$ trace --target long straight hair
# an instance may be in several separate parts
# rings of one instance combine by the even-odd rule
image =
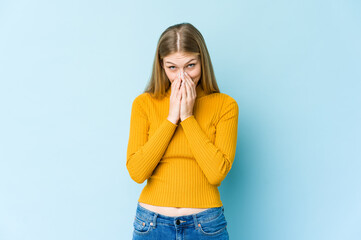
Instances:
[[[162,33],[159,39],[153,64],[152,73],[149,81],[143,93],[148,93],[153,97],[157,99],[164,97],[165,93],[169,88],[171,84],[162,66],[164,57],[177,52],[198,54],[201,61],[201,73],[200,84],[206,95],[213,93],[218,93],[220,92],[217,84],[209,54],[203,37],[199,31],[190,23],[180,23],[169,27]]]

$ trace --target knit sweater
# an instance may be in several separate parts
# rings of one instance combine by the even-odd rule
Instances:
[[[164,99],[154,99],[147,93],[142,93],[135,98],[132,104],[126,166],[130,176],[135,182],[140,184],[147,180],[138,200],[140,202],[158,206],[173,207],[206,208],[223,206],[218,188],[232,167],[235,156],[237,137],[238,113],[238,103],[227,94],[221,93],[206,94],[199,83],[196,88],[197,95],[193,109],[193,114],[182,121],[175,124],[167,119],[169,112],[169,100],[171,92],[171,87],[167,90]]]

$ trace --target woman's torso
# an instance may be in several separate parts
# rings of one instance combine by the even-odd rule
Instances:
[[[188,208],[174,207],[170,207],[156,206],[143,203],[139,202],[139,205],[149,210],[163,215],[170,216],[182,216],[186,215],[195,214],[206,210],[209,208]]]
[[[151,211],[167,216],[181,216],[199,213],[209,209],[209,205],[220,206],[221,202],[218,187],[221,183],[210,184],[209,180],[204,173],[200,165],[196,160],[191,145],[199,145],[193,141],[190,143],[186,136],[188,130],[188,134],[192,130],[191,125],[184,129],[183,126],[178,126],[175,130],[171,132],[170,140],[162,153],[162,157],[155,168],[144,176],[149,176],[138,200],[140,206]],[[216,127],[222,113],[222,109],[233,103],[233,98],[228,100],[226,94],[216,93],[196,101],[194,107],[194,117],[197,116],[197,129],[201,129],[207,137],[207,142],[211,142],[215,145],[216,135]],[[144,140],[156,137],[159,138],[166,134],[156,134],[160,126],[164,127],[169,108],[169,100],[159,101],[153,100],[146,94],[139,96],[139,101],[145,105],[148,111],[147,120],[147,127],[143,127]],[[184,204],[185,199],[188,199],[189,207],[166,207],[161,203],[167,203],[168,206],[173,206]],[[140,145],[132,146],[133,154]],[[137,168],[134,164],[133,169],[142,169],[142,167]],[[145,157],[149,153],[142,152]],[[150,201],[153,205],[145,203]],[[182,179],[181,185],[179,179]],[[153,151],[150,147],[148,150]],[[212,104],[212,108],[208,107]]]

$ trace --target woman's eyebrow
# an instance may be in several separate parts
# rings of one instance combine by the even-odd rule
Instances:
[[[195,59],[191,59],[191,60],[186,63],[188,63],[192,61],[193,60],[197,60]],[[169,63],[174,64],[174,63],[168,61],[165,63]]]

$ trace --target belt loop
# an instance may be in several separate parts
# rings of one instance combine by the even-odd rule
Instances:
[[[196,214],[191,215],[193,216],[193,218],[196,231],[198,227],[198,223],[197,219]]]
[[[159,213],[155,213],[153,217],[153,226],[155,229],[157,220],[158,214]]]

